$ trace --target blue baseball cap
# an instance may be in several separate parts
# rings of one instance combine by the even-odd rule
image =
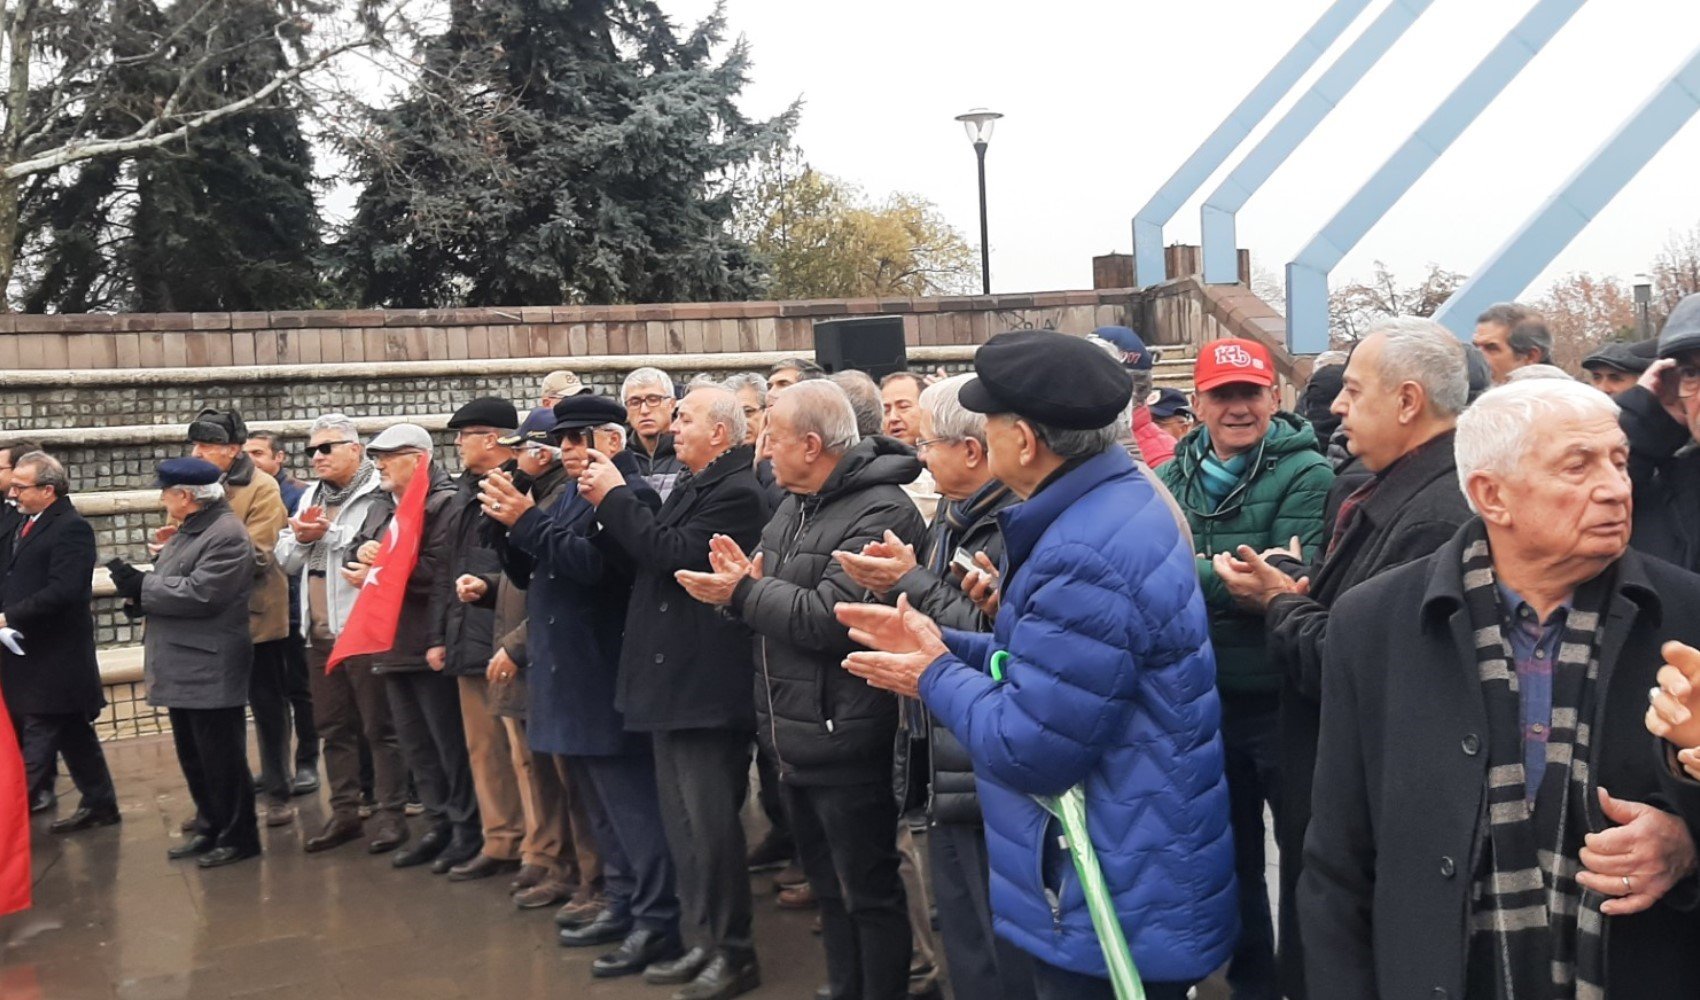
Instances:
[[[1113,345],[1122,352],[1122,365],[1128,369],[1140,371],[1152,369],[1154,359],[1153,354],[1133,330],[1124,326],[1104,326],[1096,329],[1092,335]]]
[[[1160,387],[1152,391],[1146,398],[1145,403],[1153,419],[1166,419],[1181,413],[1189,417],[1193,416],[1188,398],[1185,393],[1171,387]]]

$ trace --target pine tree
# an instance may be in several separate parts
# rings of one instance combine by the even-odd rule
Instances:
[[[782,141],[794,122],[795,108],[770,121],[751,121],[735,105],[750,68],[747,49],[740,40],[715,59],[726,25],[720,9],[682,38],[653,0],[455,0],[446,32],[426,45],[421,76],[405,100],[375,116],[372,138],[349,150],[364,188],[338,254],[351,294],[365,304],[407,307],[716,300],[749,297],[762,277],[747,247],[728,232],[736,202],[729,176],[734,169]]]

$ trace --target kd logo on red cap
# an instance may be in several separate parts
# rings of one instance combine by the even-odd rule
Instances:
[[[1237,344],[1220,344],[1213,348],[1213,360],[1216,365],[1240,368],[1249,368],[1260,370],[1264,369],[1264,362]]]

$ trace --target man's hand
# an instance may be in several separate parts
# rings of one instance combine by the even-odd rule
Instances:
[[[1700,651],[1679,642],[1666,642],[1662,648],[1665,664],[1657,674],[1658,685],[1649,691],[1650,706],[1645,715],[1645,725],[1652,734],[1672,744],[1680,751],[1691,751],[1700,746]]]
[[[1655,361],[1639,378],[1637,384],[1649,390],[1655,397],[1667,414],[1680,425],[1686,428],[1688,423],[1685,409],[1678,393],[1679,384],[1676,371],[1677,363],[1675,359],[1667,358]]]
[[[441,672],[446,667],[446,646],[430,646],[426,652],[426,663],[432,671]]]
[[[1289,593],[1304,595],[1309,593],[1309,579],[1305,578],[1295,581],[1284,573],[1270,565],[1263,557],[1248,546],[1241,545],[1236,554],[1221,553],[1213,557],[1212,562],[1220,579],[1236,603],[1247,610],[1262,613],[1276,596]]]
[[[1602,904],[1602,914],[1627,915],[1643,911],[1659,900],[1673,885],[1694,871],[1696,859],[1695,845],[1685,825],[1679,818],[1647,804],[1615,799],[1603,787],[1598,789],[1601,806],[1607,818],[1620,825],[1604,831],[1587,835],[1579,857],[1585,869],[1576,878],[1583,887],[1611,898]]]
[[[305,544],[316,543],[324,537],[330,526],[330,521],[325,515],[323,506],[314,505],[301,512],[298,516],[290,518],[288,522],[297,542]]]
[[[595,449],[588,449],[588,462],[578,478],[578,491],[594,506],[599,506],[605,497],[614,490],[626,485],[624,476],[613,464],[607,455]]]
[[[153,540],[148,543],[146,547],[151,557],[157,557],[169,540],[177,534],[178,530],[177,526],[167,524],[157,529],[153,534]]]
[[[354,561],[346,563],[344,567],[338,570],[343,579],[351,586],[357,589],[363,587],[371,569],[371,563]]]
[[[455,583],[457,599],[462,603],[472,604],[484,598],[488,591],[488,584],[483,578],[470,574],[463,574],[456,579]]]
[[[116,593],[130,601],[139,601],[145,574],[123,560],[113,558],[106,565]]]
[[[486,475],[482,483],[479,499],[484,515],[506,527],[512,527],[523,514],[535,506],[535,501],[517,488],[506,474],[497,469]]]
[[[875,687],[909,697],[918,697],[919,680],[929,665],[948,652],[937,624],[911,606],[906,595],[900,595],[895,606],[840,603],[835,610],[838,620],[849,628],[850,639],[870,649],[852,653],[844,660],[843,667]]]
[[[985,553],[981,551],[974,554],[974,560],[978,568],[967,572],[961,580],[961,589],[988,619],[996,618],[1001,607],[1000,572]]]
[[[1301,540],[1298,536],[1293,536],[1286,547],[1275,547],[1264,550],[1260,555],[1266,561],[1277,556],[1287,557],[1299,562],[1304,563],[1303,547]]]
[[[374,564],[382,549],[382,543],[376,539],[363,543],[356,552],[356,560],[368,566]]]
[[[487,681],[491,683],[504,684],[513,681],[517,675],[518,670],[517,666],[505,649],[498,647],[488,664],[486,674]]]
[[[895,589],[900,579],[918,564],[914,548],[904,542],[888,529],[883,540],[867,543],[861,553],[835,551],[833,555],[857,585],[883,597]]]
[[[680,570],[675,572],[675,578],[691,597],[703,603],[718,606],[728,606],[739,582],[746,576],[756,579],[761,579],[763,555],[759,553],[751,561],[733,539],[723,535],[716,535],[711,538],[709,555],[711,570],[707,572]]]

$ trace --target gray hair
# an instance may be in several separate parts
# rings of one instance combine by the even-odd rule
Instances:
[[[883,428],[883,404],[879,388],[872,378],[864,372],[852,369],[830,374],[827,379],[842,389],[852,406],[858,433],[862,438],[879,434]]]
[[[1515,356],[1522,358],[1529,358],[1538,354],[1542,363],[1550,362],[1553,346],[1553,337],[1545,322],[1537,316],[1531,316],[1511,327],[1507,336],[1507,345]]]
[[[1334,350],[1329,350],[1318,354],[1313,363],[1313,371],[1328,367],[1347,364],[1348,358],[1346,351]]]
[[[714,397],[708,409],[708,416],[711,422],[726,425],[730,443],[735,446],[743,443],[747,437],[748,422],[735,393],[724,385],[710,381],[693,384],[691,391],[704,391],[712,393]]]
[[[768,384],[767,379],[759,373],[751,372],[738,372],[727,377],[721,384],[724,388],[735,394],[745,389],[752,389],[756,392],[758,406],[763,407],[767,406]]]
[[[612,422],[597,426],[595,430],[609,433],[615,436],[618,440],[621,448],[625,447],[628,441],[628,436],[626,427],[622,424],[615,422]]]
[[[1509,475],[1532,449],[1537,438],[1555,419],[1568,418],[1617,420],[1621,409],[1610,397],[1576,380],[1561,381],[1537,378],[1501,385],[1483,394],[1459,419],[1454,443],[1458,478],[1468,500],[1468,478],[1477,471]]]
[[[1542,363],[1518,368],[1512,371],[1507,377],[1507,382],[1547,379],[1558,380],[1575,380],[1569,373],[1554,365]]]
[[[344,436],[345,440],[357,443],[361,440],[355,423],[351,417],[339,412],[333,412],[324,414],[315,419],[311,425],[309,432],[309,436],[323,432],[335,432]]]
[[[1023,418],[1029,425],[1037,438],[1059,457],[1065,460],[1091,457],[1117,445],[1128,425],[1131,416],[1125,411],[1117,420],[1102,428],[1083,430],[1058,428]]]
[[[1373,325],[1365,336],[1383,335],[1383,345],[1377,373],[1381,381],[1390,388],[1409,381],[1420,385],[1426,394],[1431,412],[1444,417],[1454,417],[1464,411],[1469,399],[1468,360],[1462,342],[1446,328],[1430,319],[1406,316],[1388,318]]]
[[[931,417],[935,437],[946,440],[959,441],[972,439],[984,446],[986,442],[986,428],[985,415],[967,410],[960,404],[959,397],[962,387],[976,377],[971,374],[960,374],[940,381],[923,389],[918,403]]]
[[[826,373],[820,365],[807,359],[793,357],[780,360],[771,366],[769,372],[770,377],[782,371],[790,370],[797,373],[799,381],[820,379],[825,377]]]
[[[36,472],[36,485],[53,487],[56,498],[63,498],[69,494],[69,479],[65,468],[59,460],[40,450],[32,450],[12,459],[14,470],[24,466],[33,467]]]
[[[203,505],[223,499],[225,495],[225,489],[222,483],[215,482],[210,484],[198,485],[184,485],[171,488],[181,492],[189,498]]]
[[[646,366],[634,370],[627,375],[622,385],[621,393],[622,402],[634,387],[653,385],[664,387],[666,395],[672,396],[674,392],[674,383],[669,375],[657,368]]]
[[[821,439],[823,449],[830,454],[843,454],[858,444],[862,436],[859,431],[857,414],[845,390],[834,380],[814,379],[800,382],[786,390],[782,400],[794,406],[793,426],[798,435],[815,434]]]
[[[1514,302],[1504,302],[1491,305],[1478,316],[1477,324],[1493,324],[1505,327],[1509,331],[1533,315],[1533,311],[1527,306]]]

